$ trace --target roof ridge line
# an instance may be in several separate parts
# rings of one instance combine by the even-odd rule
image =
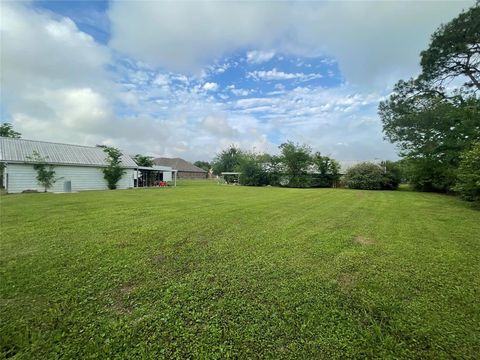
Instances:
[[[63,145],[80,147],[89,148],[102,148],[99,146],[92,146],[86,145],[72,144],[66,143],[56,142],[41,140],[34,140],[30,139],[18,138],[4,137],[0,136],[0,139],[5,139],[19,141],[35,142],[39,142],[43,143],[52,144]],[[122,155],[128,156],[130,156],[126,154],[124,154]]]

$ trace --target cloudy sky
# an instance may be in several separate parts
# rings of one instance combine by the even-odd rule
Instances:
[[[384,141],[377,112],[378,101],[387,96],[398,79],[413,76],[419,72],[419,52],[427,47],[430,35],[440,24],[450,20],[475,1],[268,2],[64,1],[2,1],[0,5],[1,57],[1,122],[11,122],[24,138],[92,145],[103,143],[116,146],[129,153],[183,157],[189,160],[210,160],[216,152],[233,143],[248,150],[276,152],[277,146],[287,140],[310,144],[314,149],[341,160],[395,159],[395,147]]]

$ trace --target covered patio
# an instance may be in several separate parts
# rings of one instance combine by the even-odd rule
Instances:
[[[135,188],[157,187],[172,186],[176,187],[177,174],[177,170],[170,167],[154,165],[155,166],[149,167],[138,166],[135,171],[134,178]]]

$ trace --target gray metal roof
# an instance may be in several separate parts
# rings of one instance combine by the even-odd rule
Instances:
[[[25,163],[33,163],[28,157],[33,155],[33,151],[37,151],[41,156],[46,158],[48,163],[54,164],[73,165],[96,166],[106,166],[107,164],[105,160],[107,156],[102,147],[95,147],[76,145],[19,139],[12,138],[0,137],[0,161],[4,162]],[[125,168],[135,168],[138,166],[130,156],[122,155],[122,163]]]

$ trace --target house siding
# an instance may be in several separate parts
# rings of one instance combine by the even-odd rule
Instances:
[[[108,189],[107,184],[103,176],[102,167],[86,166],[74,166],[54,165],[55,177],[58,179],[52,187],[47,191],[52,192],[64,192],[64,181],[71,181],[72,191],[97,190],[101,190]],[[7,175],[4,181],[8,181],[7,188],[8,193],[19,193],[25,190],[36,190],[42,192],[45,190],[36,180],[37,173],[31,164],[8,164],[5,172]],[[133,179],[134,169],[125,169],[126,172],[117,184],[117,189],[125,189],[133,187]]]

